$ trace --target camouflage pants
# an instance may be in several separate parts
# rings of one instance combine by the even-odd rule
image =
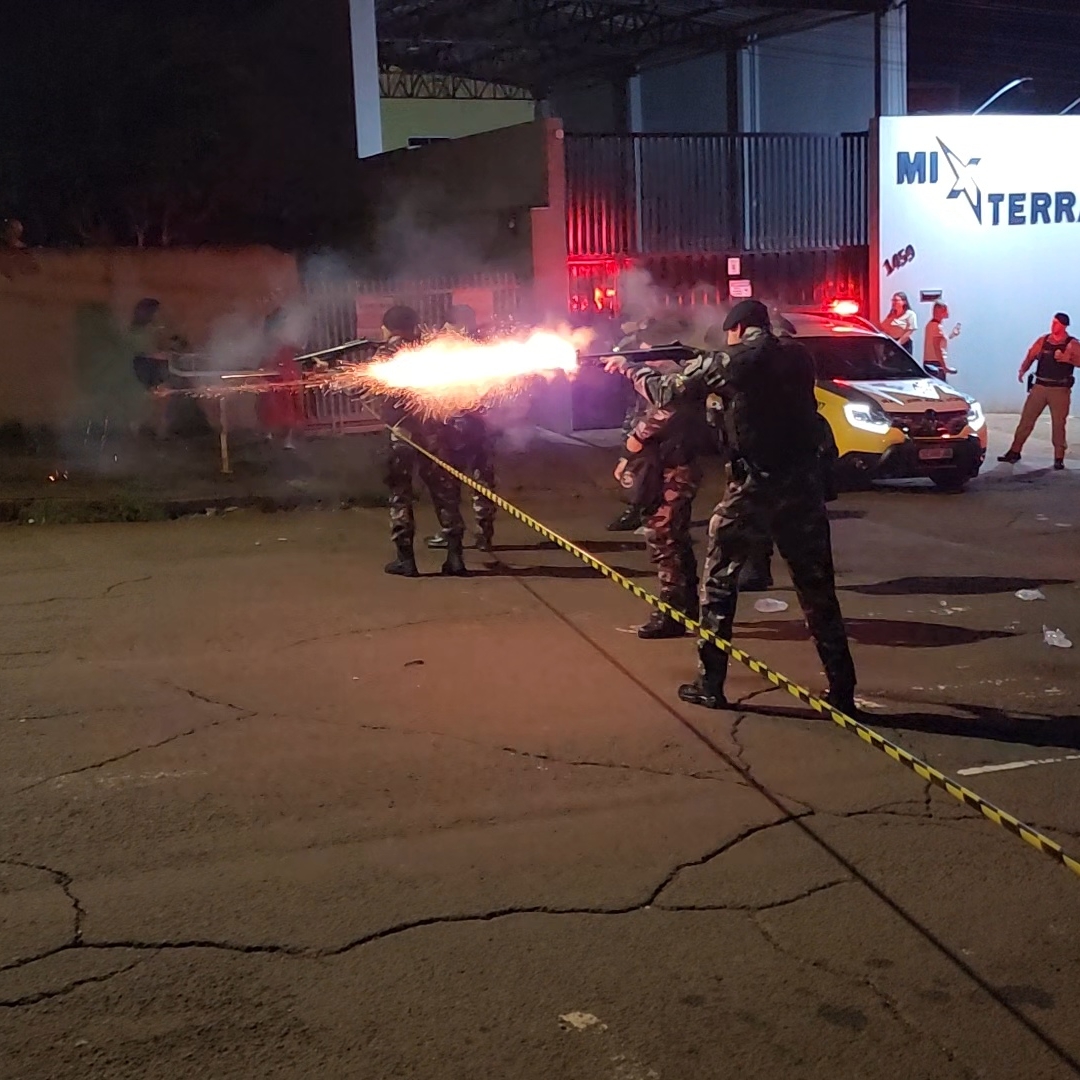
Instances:
[[[494,457],[494,438],[485,431],[482,435],[469,439],[460,452],[460,469],[479,483],[491,490],[495,490],[496,479]],[[470,488],[472,492],[472,505],[478,531],[482,534],[489,536],[493,533],[496,505]]]
[[[730,641],[735,617],[740,570],[752,553],[773,541],[790,570],[792,581],[832,691],[845,694],[854,692],[856,678],[841,610],[836,594],[830,530],[818,469],[806,469],[783,475],[757,476],[732,481],[711,519],[701,596],[702,623]],[[715,687],[723,686],[728,657],[713,646],[698,642],[702,676]]]
[[[691,538],[692,505],[701,481],[701,469],[696,463],[664,468],[662,494],[660,505],[645,521],[645,542],[652,562],[657,568],[661,598],[674,603],[681,608],[693,606],[698,583],[697,563]]]
[[[412,545],[415,533],[415,520],[414,509],[416,498],[413,481],[416,471],[429,491],[441,529],[448,538],[462,538],[464,526],[461,510],[461,484],[442,468],[406,443],[392,438],[387,465],[386,480],[389,494],[391,537],[395,544],[402,546]],[[432,452],[438,454],[438,446],[432,446]]]

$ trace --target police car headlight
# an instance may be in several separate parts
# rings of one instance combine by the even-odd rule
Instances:
[[[844,414],[849,424],[857,429],[877,434],[884,434],[890,431],[892,425],[887,415],[876,404],[867,404],[856,402],[847,402],[844,406]]]
[[[981,405],[978,401],[971,401],[967,415],[967,424],[972,430],[977,432],[982,429],[986,422],[986,418]]]

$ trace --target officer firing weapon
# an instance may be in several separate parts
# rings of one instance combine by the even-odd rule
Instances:
[[[350,341],[343,344],[325,349],[313,351],[296,357],[297,362],[321,359],[328,356],[362,348],[374,348],[384,343],[370,339],[362,338]]]
[[[614,349],[608,352],[579,355],[579,361],[584,364],[602,366],[606,360],[618,358],[624,359],[633,364],[645,364],[666,361],[684,362],[697,355],[697,351],[687,346],[677,343],[668,345],[630,350],[620,350]]]

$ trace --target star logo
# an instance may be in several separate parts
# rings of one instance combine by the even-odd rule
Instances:
[[[971,171],[982,160],[977,157],[964,162],[938,137],[938,142],[954,175],[954,184],[947,196],[948,199],[957,199],[961,194],[965,195],[978,222],[982,223],[982,194],[978,184]]]

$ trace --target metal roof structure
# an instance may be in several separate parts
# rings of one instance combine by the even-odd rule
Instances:
[[[893,0],[599,0],[375,0],[380,65],[385,73],[393,73],[398,96],[405,96],[415,77],[443,76],[439,96],[460,96],[451,92],[459,79],[526,90],[539,99],[546,96],[552,86],[565,80],[620,78],[650,66],[741,46],[752,40],[785,34],[864,14],[884,13]]]

